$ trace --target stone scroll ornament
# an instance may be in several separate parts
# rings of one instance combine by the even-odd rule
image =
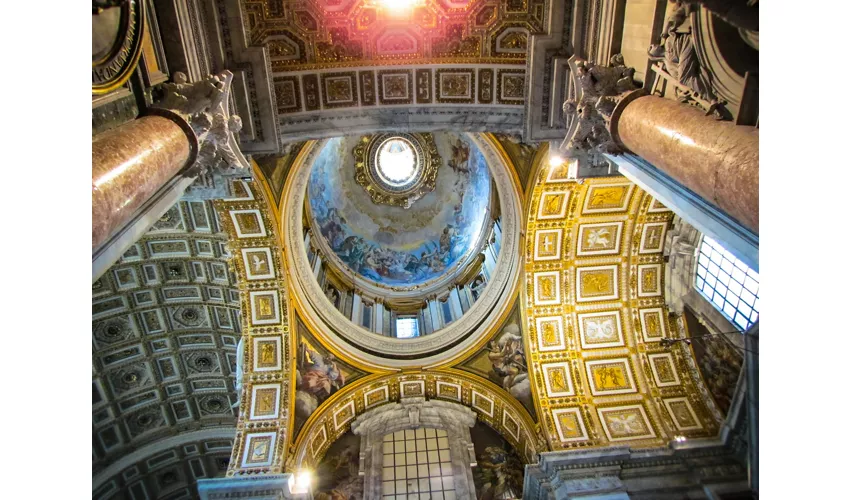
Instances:
[[[621,53],[611,57],[608,66],[599,65],[573,56],[568,60],[572,74],[575,96],[571,96],[562,105],[568,128],[568,132],[559,149],[569,157],[582,159],[595,154],[620,154],[624,151],[613,139],[608,128],[611,115],[616,105],[625,94],[638,88],[633,79],[635,69],[626,67]]]
[[[233,74],[226,70],[216,75],[210,75],[200,81],[189,83],[185,74],[178,72],[174,73],[173,83],[163,83],[164,96],[152,107],[169,111],[177,115],[187,123],[197,138],[197,160],[184,172],[184,176],[196,176],[208,170],[223,174],[232,174],[244,169],[250,170],[250,165],[239,149],[237,136],[242,127],[242,122],[239,116],[230,112],[229,99]]]

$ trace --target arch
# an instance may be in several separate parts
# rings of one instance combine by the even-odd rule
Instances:
[[[288,292],[281,264],[281,249],[276,231],[277,223],[274,210],[269,209],[273,202],[260,182],[233,180],[233,197],[216,201],[222,226],[229,236],[228,247],[232,255],[229,265],[238,278],[241,299],[244,352],[238,361],[241,365],[242,383],[239,405],[239,414],[228,476],[276,473],[282,472],[292,418],[289,410],[293,372],[290,365],[292,348],[290,344]],[[262,178],[259,167],[254,163],[254,174]]]
[[[343,388],[317,410],[305,424],[301,430],[286,464],[286,470],[293,471],[302,468],[315,467],[321,460],[330,445],[350,428],[353,421],[365,412],[386,404],[397,403],[403,398],[426,398],[430,400],[443,400],[461,404],[475,412],[477,418],[495,430],[509,442],[526,463],[535,462],[537,453],[545,450],[544,442],[537,432],[531,417],[521,404],[503,390],[492,383],[474,375],[457,370],[447,368],[436,370],[371,375]]]
[[[105,468],[92,478],[92,491],[95,492],[109,480],[128,468],[169,449],[196,442],[217,441],[227,440],[232,441],[235,435],[235,427],[222,427],[206,428],[189,432],[185,432],[150,443],[123,456]],[[227,454],[231,453],[228,448]]]

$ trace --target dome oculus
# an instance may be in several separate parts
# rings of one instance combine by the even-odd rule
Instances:
[[[355,181],[369,193],[373,203],[408,208],[419,199],[434,189],[441,159],[431,134],[411,134],[397,133],[362,137],[353,151],[355,162]]]
[[[398,188],[403,188],[415,181],[419,170],[413,148],[408,141],[400,137],[393,137],[384,141],[378,148],[376,171],[384,182]]]

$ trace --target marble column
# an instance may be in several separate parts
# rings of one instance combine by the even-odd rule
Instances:
[[[175,73],[173,83],[162,84],[164,94],[143,117],[94,137],[92,144],[92,247],[94,252],[129,223],[137,213],[144,212],[146,203],[176,175],[194,178],[207,168],[230,172],[251,167],[239,150],[236,136],[241,128],[241,119],[229,110],[229,97],[233,75],[228,70],[190,84],[182,73]]]
[[[92,249],[96,248],[125,223],[158,190],[193,160],[192,143],[185,130],[174,120],[162,116],[152,115],[143,117],[96,136],[92,143]]]
[[[759,133],[755,127],[737,125],[728,121],[719,121],[695,108],[672,100],[644,94],[639,90],[626,95],[612,114],[609,129],[614,140],[641,157],[707,201],[722,210],[755,233],[759,231]]]
[[[622,55],[612,56],[608,65],[597,64],[574,57],[568,59],[576,95],[564,102],[563,108],[568,126],[566,137],[559,149],[569,157],[579,160],[601,154],[618,156],[631,151],[706,202],[737,221],[741,226],[758,234],[758,177],[759,159],[758,132],[754,127],[737,126],[730,122],[720,121],[689,105],[647,94],[645,90],[639,89],[633,79],[635,69],[626,67]]]

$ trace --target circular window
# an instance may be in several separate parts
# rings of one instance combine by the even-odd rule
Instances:
[[[396,188],[403,188],[411,184],[416,180],[418,168],[416,157],[413,147],[407,140],[400,137],[391,137],[383,142],[379,147],[377,154],[377,162],[376,169],[382,181]]]

